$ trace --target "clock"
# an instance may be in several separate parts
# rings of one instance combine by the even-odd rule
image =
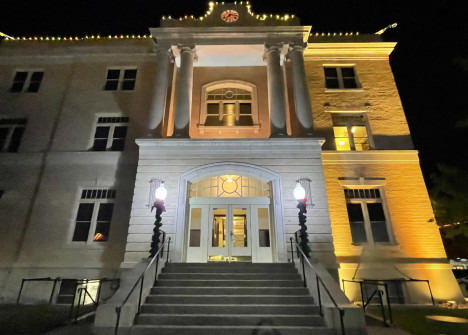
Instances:
[[[238,20],[239,16],[238,12],[234,10],[229,9],[224,11],[221,14],[221,19],[226,22],[229,23],[230,23],[234,22]]]

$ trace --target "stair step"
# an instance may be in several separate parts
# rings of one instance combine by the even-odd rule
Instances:
[[[266,280],[174,280],[158,279],[157,286],[164,287],[178,286],[193,287],[302,287],[303,285],[302,281],[298,280],[278,280],[274,279]]]
[[[206,273],[224,273],[222,272],[231,273],[233,272],[238,273],[296,273],[295,269],[291,264],[285,263],[254,263],[256,264],[248,263],[229,263],[231,264],[223,263],[169,263],[163,270],[164,273],[199,273],[201,272]]]
[[[185,295],[308,295],[308,289],[303,287],[279,287],[281,288],[261,287],[254,288],[248,287],[212,287],[208,288],[204,287],[157,287],[159,286],[151,288],[151,295],[163,294],[168,295],[172,294]]]
[[[185,273],[187,272],[173,273],[174,272],[168,273],[166,272],[159,275],[159,279],[190,280],[256,280],[269,280],[273,279],[278,280],[301,280],[300,274],[288,273],[274,273],[276,274],[269,273],[235,273],[231,272],[219,273]]]
[[[136,320],[136,324],[161,325],[172,325],[176,326],[181,325],[193,325],[197,326],[210,325],[210,326],[219,325],[227,326],[229,325],[236,326],[241,325],[250,326],[254,326],[261,323],[264,319],[270,319],[275,326],[323,326],[323,319],[319,316],[302,316],[280,315],[270,315],[266,314],[258,315],[255,314],[251,315],[217,314],[206,315],[204,314],[140,314]]]
[[[317,306],[307,304],[301,305],[296,304],[260,305],[261,304],[247,305],[225,304],[224,305],[216,304],[146,304],[142,306],[142,313],[167,314],[235,314],[239,315],[248,314],[248,315],[257,313],[260,311],[263,313],[273,315],[279,314],[290,315],[315,315],[319,313],[319,307]]]
[[[262,323],[253,327],[251,326],[206,326],[165,326],[143,325],[135,325],[131,330],[131,335],[152,335],[156,334],[161,335],[241,335],[264,334],[296,335],[308,335],[312,334],[317,335],[334,335],[335,333],[334,329],[330,329],[323,327],[311,326],[307,327],[299,326],[272,326],[269,319],[264,319]]]
[[[298,296],[288,295],[284,296],[280,295],[234,295],[236,296],[224,295],[167,295],[162,294],[160,295],[151,295],[146,298],[146,303],[151,304],[168,304],[172,303],[185,304],[221,304],[219,305],[228,304],[240,304],[244,305],[255,304],[313,304],[313,298],[310,296]]]

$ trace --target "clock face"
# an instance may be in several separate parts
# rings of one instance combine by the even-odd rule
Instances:
[[[226,22],[229,23],[237,21],[239,15],[237,11],[228,9],[228,10],[223,11],[221,15],[221,19]]]

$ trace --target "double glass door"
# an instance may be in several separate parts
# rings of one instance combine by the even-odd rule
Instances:
[[[208,250],[208,261],[251,261],[251,255],[252,245],[251,247],[250,226],[251,221],[250,214],[250,206],[246,205],[210,205],[209,225],[208,229],[209,233]]]
[[[227,204],[217,199],[209,203],[210,198],[191,198],[189,215],[186,257],[187,262],[205,262],[209,261],[240,262],[272,262],[272,251],[270,241],[272,235],[270,227],[269,198],[248,198],[255,203],[243,203],[239,200],[237,204]],[[231,199],[232,203],[236,201]]]

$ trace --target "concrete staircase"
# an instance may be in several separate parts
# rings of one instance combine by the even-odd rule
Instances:
[[[163,335],[173,334],[182,335],[253,335],[257,334],[286,335],[298,335],[305,334],[324,335],[335,334],[333,329],[326,328],[317,306],[303,284],[301,278],[292,264],[212,263],[173,263],[166,266],[157,283],[143,305],[141,314],[136,317],[135,324],[130,331],[132,335],[154,334]]]

